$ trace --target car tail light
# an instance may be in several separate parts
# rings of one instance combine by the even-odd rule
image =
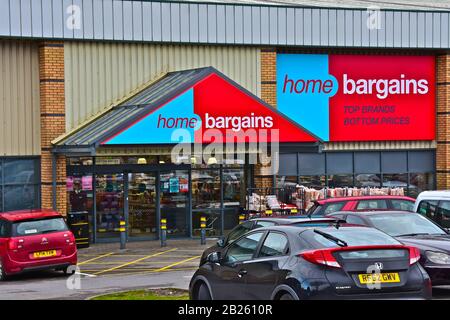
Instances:
[[[337,268],[341,268],[340,264],[338,263],[332,254],[332,252],[337,250],[331,249],[321,249],[317,250],[313,250],[304,252],[299,255],[309,262],[316,264],[324,265]]]
[[[367,250],[376,249],[405,249],[409,250],[409,261],[411,265],[419,261],[420,257],[420,252],[417,248],[400,245],[372,245],[370,246],[354,246],[331,248],[321,249],[306,251],[299,254],[299,256],[312,263],[323,265],[336,268],[341,268],[341,265],[337,261],[333,255],[334,252],[351,251]]]
[[[21,249],[23,246],[24,240],[22,239],[10,239],[8,242],[8,247],[10,250],[14,250]]]
[[[67,238],[66,241],[68,244],[73,245],[75,242],[75,238],[72,232],[68,231],[70,232],[65,233],[64,236],[65,237]]]
[[[418,248],[414,247],[409,247],[410,261],[410,265],[412,265],[416,263],[420,260],[421,255],[420,254],[420,250]]]

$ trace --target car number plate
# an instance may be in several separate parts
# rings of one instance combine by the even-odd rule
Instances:
[[[48,251],[34,252],[33,255],[34,258],[43,258],[56,256],[57,254],[56,250],[50,250]]]
[[[372,274],[360,274],[358,275],[360,283],[363,284],[385,283],[391,283],[400,282],[400,278],[399,273],[376,273]]]

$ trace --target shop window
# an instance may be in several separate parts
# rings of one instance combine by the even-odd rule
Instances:
[[[138,164],[142,165],[151,164],[157,164],[158,162],[158,156],[130,156],[128,157],[124,157],[124,158],[123,162],[127,164]]]
[[[409,172],[433,172],[435,169],[434,152],[430,151],[408,151],[408,168]]]
[[[277,176],[276,181],[276,187],[280,188],[285,187],[294,187],[298,184],[297,177],[298,176]]]
[[[67,164],[68,166],[85,165],[83,166],[93,165],[93,158],[91,157],[68,157],[67,160]]]
[[[37,161],[32,159],[28,160],[17,159],[19,160],[5,160],[3,165],[4,179],[4,184],[32,184],[38,182],[37,179],[38,165]]]
[[[381,172],[385,174],[388,173],[394,174],[397,173],[407,172],[407,153],[405,152],[381,152]]]
[[[25,209],[32,209],[40,207],[40,188],[39,184],[40,180],[39,173],[39,159],[18,159],[8,159],[0,160],[0,174],[3,178],[0,182],[0,189],[1,193],[0,200],[0,210],[5,211],[9,211]]]
[[[206,220],[205,225],[206,223],[205,231],[207,237],[216,237],[221,235],[221,210],[208,210],[204,211],[192,211],[192,232],[194,237],[199,237],[201,234],[201,219],[203,216]]]
[[[310,176],[302,175],[300,176],[299,177],[299,184],[307,187],[317,189],[321,189],[326,186],[326,179],[325,175],[312,175]]]
[[[355,174],[355,186],[358,187],[381,187],[381,175],[379,174],[365,173],[361,173],[359,174]]]
[[[408,174],[404,173],[400,173],[402,174],[383,174],[383,181],[382,185],[383,187],[394,188],[403,188],[406,195],[407,191],[408,183]]]
[[[355,152],[354,155],[354,169],[355,173],[376,174],[381,173],[380,158],[380,152]]]
[[[221,190],[220,179],[220,172],[217,168],[217,170],[192,170],[191,176],[192,178],[192,203],[193,209],[220,209],[221,196],[220,194]]]
[[[299,175],[325,175],[325,154],[309,153],[298,153],[298,165]]]
[[[279,154],[279,158],[278,173],[280,175],[292,175],[296,176],[298,174],[297,171],[297,154],[295,153],[293,154]]]
[[[435,185],[435,175],[432,173],[410,173],[410,177],[408,189],[408,195],[412,197],[417,197],[420,192],[428,190],[433,190]]]
[[[348,174],[353,173],[353,157],[352,153],[327,153],[326,158],[327,174]]]
[[[353,186],[353,175],[351,174],[334,174],[328,176],[328,187],[332,188],[345,187],[349,187]]]
[[[96,157],[95,161],[96,165],[117,165],[124,164],[124,160],[123,157],[111,157],[107,156],[109,157]]]

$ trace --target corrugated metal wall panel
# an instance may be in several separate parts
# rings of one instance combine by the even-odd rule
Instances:
[[[329,142],[324,144],[324,151],[338,151],[361,150],[385,150],[408,149],[432,149],[436,148],[436,141],[381,141],[379,142]]]
[[[369,29],[366,22],[372,13],[365,9],[319,8],[235,4],[153,1],[90,0],[0,0],[0,32],[0,36],[11,37],[25,37],[77,39],[95,39],[125,41],[146,41],[176,43],[201,43],[220,44],[326,46],[420,48],[449,48],[450,36],[448,29],[450,17],[450,11],[419,11],[381,10],[380,15],[380,28]],[[80,28],[69,28],[72,15],[81,17]]]
[[[5,156],[36,155],[40,155],[40,123],[39,90],[39,63],[38,48],[36,44],[28,42],[1,41],[0,47],[0,155]]]
[[[195,46],[181,45],[158,45],[130,43],[126,44],[83,42],[65,42],[65,77],[66,113],[66,129],[70,130],[116,100],[121,98],[137,87],[165,72],[208,66],[213,66],[256,95],[260,95],[260,52],[258,48],[248,47]]]

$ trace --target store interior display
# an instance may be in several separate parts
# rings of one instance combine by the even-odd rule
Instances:
[[[400,187],[388,188],[390,187],[370,187],[360,188],[354,187],[346,188],[323,188],[319,190],[301,185],[295,187],[273,188],[249,188],[247,198],[247,214],[252,215],[264,215],[281,214],[279,215],[304,213],[313,205],[315,201],[328,198],[362,196],[389,195],[404,196],[404,189]]]
[[[142,236],[151,234],[155,236],[157,232],[156,209],[156,178],[154,174],[139,173],[133,174],[129,173],[129,180],[128,202],[129,208],[129,236]]]

